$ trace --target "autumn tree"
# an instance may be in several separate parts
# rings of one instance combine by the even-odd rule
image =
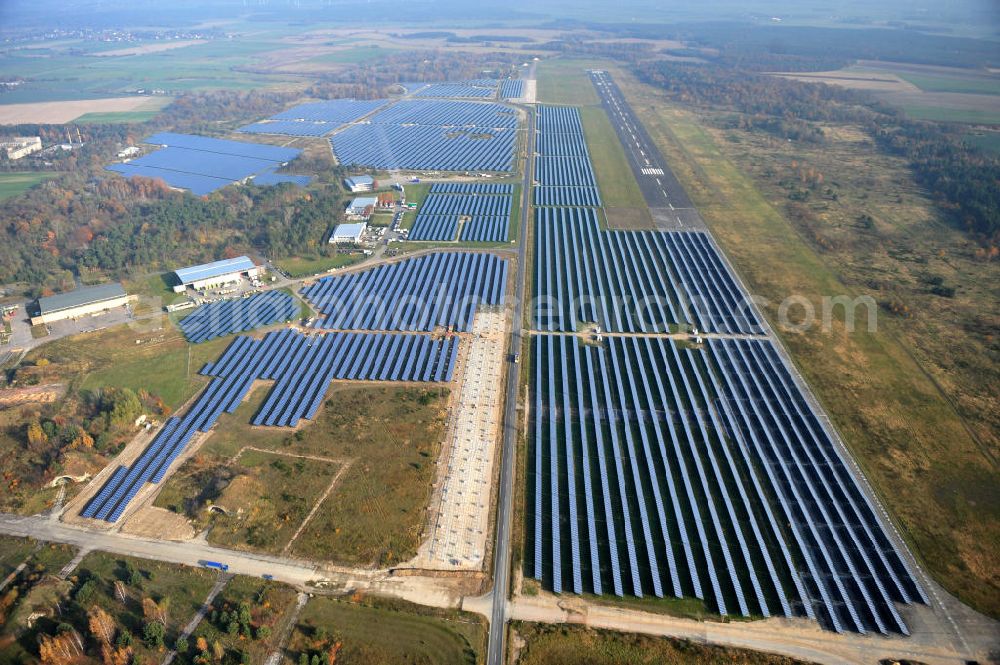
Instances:
[[[98,641],[104,645],[111,645],[114,639],[116,631],[116,622],[108,613],[95,604],[88,612],[88,625],[91,633]]]

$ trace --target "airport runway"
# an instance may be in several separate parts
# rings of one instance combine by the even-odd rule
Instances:
[[[704,229],[704,224],[698,212],[643,125],[637,118],[618,87],[607,72],[592,69],[590,76],[604,108],[618,136],[647,205],[661,230],[693,229]]]

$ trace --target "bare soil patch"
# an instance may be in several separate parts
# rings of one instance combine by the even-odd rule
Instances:
[[[149,44],[100,52],[96,52],[90,55],[96,57],[115,57],[139,55],[160,52],[205,43],[207,40],[182,40],[177,41]]]
[[[149,107],[152,101],[160,104],[161,100],[147,97],[134,96],[115,98],[0,105],[0,125],[9,124],[39,123],[44,124],[60,124],[69,122],[87,113],[123,112],[141,110]]]

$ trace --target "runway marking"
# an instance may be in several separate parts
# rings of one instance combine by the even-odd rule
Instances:
[[[657,176],[663,176],[664,172],[662,168],[649,167],[645,167],[641,169],[642,175]]]

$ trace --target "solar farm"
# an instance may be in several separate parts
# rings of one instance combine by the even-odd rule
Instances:
[[[270,291],[243,298],[218,301],[200,306],[179,322],[179,326],[187,339],[194,344],[240,332],[245,332],[295,318],[300,310],[295,300],[289,293],[278,291]]]
[[[476,310],[481,306],[503,307],[508,268],[508,262],[492,254],[462,252],[434,253],[344,275],[326,277],[303,289],[301,294],[322,314],[314,326],[330,330],[374,330],[430,332],[439,327],[445,327],[455,331],[470,332]]]
[[[600,206],[577,111],[571,108],[540,107],[538,115],[535,234],[534,297],[530,406],[525,572],[554,593],[699,598],[720,615],[807,617],[836,632],[910,634],[895,604],[928,603],[928,598],[889,536],[841,451],[762,325],[761,318],[707,234],[699,231],[601,231],[595,206]],[[673,339],[683,325],[693,336]],[[568,195],[592,189],[595,195]]]
[[[537,115],[538,137],[535,145],[539,156],[536,161],[534,200],[535,206],[587,206],[598,207],[602,205],[584,136],[584,132],[578,109],[574,107],[552,107],[540,106]]]
[[[460,237],[463,242],[502,242],[508,239],[511,216],[513,187],[509,185],[484,185],[477,183],[440,183],[431,187],[431,191],[420,208],[409,235],[410,240],[453,241],[461,228]]]
[[[508,172],[512,170],[516,143],[517,116],[512,108],[498,104],[455,101],[412,100],[399,102],[371,116],[366,123],[351,125],[330,137],[333,152],[341,164],[372,167],[379,169],[406,169],[426,171],[483,171]]]
[[[139,158],[123,163],[109,165],[107,169],[128,177],[137,176],[162,179],[171,187],[188,190],[197,195],[205,195],[228,185],[254,178],[257,184],[288,182],[299,184],[303,182],[300,178],[274,173],[280,168],[300,155],[298,149],[165,132],[148,137],[144,142],[153,145],[161,145],[161,149]]]
[[[244,400],[256,380],[274,381],[273,386],[264,403],[252,420],[254,426],[295,427],[301,419],[311,420],[319,409],[332,380],[445,382],[451,380],[457,353],[457,338],[432,338],[426,335],[337,333],[308,336],[291,329],[266,334],[260,341],[246,336],[237,336],[219,359],[203,367],[201,374],[213,378],[184,416],[169,418],[150,443],[129,466],[119,466],[81,512],[81,516],[114,523],[119,519],[135,497],[148,483],[157,484],[164,478],[171,465],[199,433],[209,432],[223,413],[232,414]]]
[[[370,100],[337,99],[303,104],[274,115],[265,120],[240,127],[237,131],[249,134],[272,134],[302,137],[321,137],[348,123],[355,122],[388,103],[387,100]]]

